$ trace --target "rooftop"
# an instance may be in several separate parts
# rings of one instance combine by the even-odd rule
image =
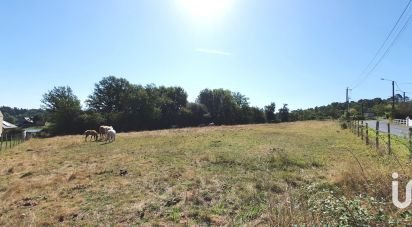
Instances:
[[[17,126],[8,122],[4,121],[3,121],[2,125],[3,129],[8,129],[17,128]]]

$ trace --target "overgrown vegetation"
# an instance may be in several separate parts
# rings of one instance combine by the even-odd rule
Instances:
[[[49,112],[49,119],[52,124],[49,129],[55,134],[72,134],[81,132],[86,129],[95,128],[102,124],[112,125],[119,131],[129,131],[148,130],[205,125],[209,124],[226,125],[274,122],[278,120],[287,121],[289,109],[285,106],[279,110],[279,117],[275,113],[276,103],[271,103],[263,109],[250,106],[247,97],[238,92],[233,92],[223,89],[205,89],[200,92],[195,103],[188,103],[187,94],[182,87],[169,87],[150,85],[144,86],[132,84],[124,78],[110,76],[104,78],[95,85],[94,92],[89,96],[85,110],[81,108],[79,100],[73,92],[70,87],[56,87],[44,94],[42,101],[44,108]]]
[[[401,174],[400,181],[403,186],[410,177],[409,155],[403,151],[393,150],[404,168],[399,168],[399,163],[393,156],[381,153],[365,145],[348,130],[341,130],[337,122],[310,121],[293,123],[178,129],[119,134],[116,143],[104,145],[100,142],[85,142],[81,136],[68,136],[45,139],[33,139],[6,152],[0,153],[0,192],[0,225],[10,226],[33,225],[55,225],[59,224],[80,226],[89,225],[142,225],[146,224],[164,226],[176,224],[189,225],[259,225],[263,226],[320,225],[335,225],[348,226],[406,224],[410,222],[410,209],[399,210],[391,204],[391,174],[395,171]]]

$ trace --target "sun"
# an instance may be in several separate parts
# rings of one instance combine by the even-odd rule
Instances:
[[[205,22],[219,19],[221,17],[229,11],[232,7],[234,0],[178,0],[183,10],[190,15],[191,19],[198,21]]]

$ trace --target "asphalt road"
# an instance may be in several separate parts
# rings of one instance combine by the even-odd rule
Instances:
[[[409,135],[409,127],[403,125],[391,124],[390,123],[390,128],[391,134],[404,137],[404,136],[408,137]],[[379,131],[387,133],[388,131],[388,127],[387,125],[389,121],[385,120],[379,122]],[[376,127],[376,120],[367,120],[369,121],[364,121],[364,123],[368,123],[368,127],[371,128],[375,129]]]

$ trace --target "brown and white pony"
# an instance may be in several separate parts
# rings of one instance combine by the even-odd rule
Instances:
[[[96,142],[98,138],[98,133],[94,130],[87,130],[82,134],[85,135],[85,141],[87,141],[87,139],[90,135],[90,141],[94,138]]]

